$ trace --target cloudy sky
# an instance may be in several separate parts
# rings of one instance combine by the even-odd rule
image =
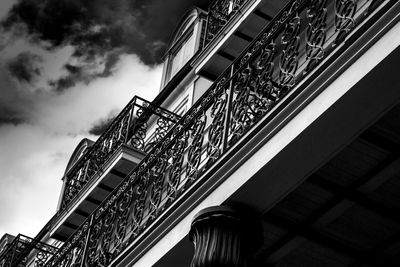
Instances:
[[[55,212],[61,187],[61,179],[70,155],[81,139],[85,137],[96,139],[104,122],[116,115],[134,95],[139,95],[151,101],[158,92],[161,73],[161,59],[165,51],[169,36],[186,10],[194,5],[205,8],[209,1],[204,0],[22,0],[0,0],[0,223],[0,236],[7,232],[15,235],[19,233],[34,237]]]

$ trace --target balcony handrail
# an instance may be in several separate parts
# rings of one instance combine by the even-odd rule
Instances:
[[[334,30],[328,37],[325,22],[327,18],[327,0],[293,0],[287,5],[230,66],[210,87],[206,92],[147,155],[139,164],[114,190],[66,242],[46,266],[62,266],[66,259],[84,259],[91,265],[99,264],[106,265],[116,259],[120,253],[161,216],[165,214],[165,210],[175,204],[177,199],[189,190],[201,176],[206,168],[210,168],[226,151],[236,146],[238,141],[258,122],[266,117],[273,108],[302,80],[321,64],[326,57],[334,51],[338,51],[345,38],[357,25],[371,14],[379,5],[372,8],[373,3],[366,1],[347,0],[348,8],[354,8],[354,12],[342,11],[340,4],[328,7],[334,10],[334,14],[328,14],[334,18],[333,26]],[[306,34],[320,34],[322,29],[324,37],[313,39],[307,36],[303,55],[299,54],[300,24],[301,19],[307,20]],[[390,1],[386,1],[379,6],[389,6]],[[208,117],[213,121],[206,127]],[[361,6],[357,6],[357,2],[366,2]],[[207,142],[205,152],[204,145],[205,137]],[[281,45],[277,49],[276,41]]]

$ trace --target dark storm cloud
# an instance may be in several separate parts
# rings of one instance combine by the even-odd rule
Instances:
[[[1,108],[0,106],[0,126],[9,124],[16,125],[22,124],[27,122],[25,118],[24,118],[22,114],[18,114],[18,111],[13,110],[5,108]]]
[[[136,54],[146,65],[152,65],[160,63],[170,35],[179,20],[188,8],[194,5],[206,8],[210,0],[172,0],[168,1],[162,0],[99,0],[95,1],[81,0],[20,0],[12,8],[2,24],[5,29],[11,30],[19,25],[24,24],[32,41],[39,43],[45,41],[50,49],[70,44],[75,47],[74,56],[85,62],[90,62],[100,57],[105,60],[106,69],[104,75],[110,74],[113,66],[117,61],[118,55],[123,53]],[[114,53],[113,57],[108,55]]]
[[[91,79],[91,75],[87,74],[83,66],[73,65],[68,63],[64,65],[64,68],[67,72],[67,74],[55,80],[51,80],[47,83],[57,92],[62,92],[67,89],[76,85],[77,81],[78,82],[86,81],[88,83]]]
[[[18,125],[24,123],[25,121],[25,120],[21,118],[11,117],[4,118],[0,117],[0,125],[10,124],[14,125]]]
[[[41,70],[40,63],[42,62],[42,58],[38,55],[28,52],[24,52],[19,54],[14,58],[7,62],[6,67],[10,74],[19,81],[31,84],[34,82],[35,78],[41,74]]]
[[[35,45],[54,52],[69,45],[73,50],[73,56],[65,63],[63,75],[47,82],[56,93],[61,93],[79,83],[88,83],[94,79],[112,75],[121,57],[126,54],[135,54],[147,65],[152,66],[160,63],[167,47],[168,41],[178,22],[188,9],[195,5],[205,9],[210,1],[206,0],[17,0],[16,4],[11,8],[7,15],[0,23],[0,37],[8,36],[13,40],[20,38],[27,39]],[[40,57],[29,52],[25,52],[8,62],[0,62],[0,124],[9,123],[15,124],[29,120],[30,109],[34,108],[38,94],[28,93],[18,87],[35,87],[36,78],[41,75],[40,65],[47,62],[41,62]],[[0,45],[0,51],[13,42],[3,41]],[[16,84],[17,79],[21,85]]]
[[[76,84],[80,79],[76,78],[78,77],[74,75],[67,75],[69,76],[64,76],[56,80],[50,80],[48,83],[48,85],[52,87],[55,91],[60,93],[71,87],[75,86]]]
[[[115,118],[117,116],[118,112],[117,110],[113,110],[113,111],[109,113],[107,117],[99,120],[95,122],[93,126],[88,130],[89,134],[96,135],[98,135],[97,136],[102,134],[112,122]]]
[[[9,88],[0,87],[0,126],[8,124],[17,125],[30,122],[28,117],[26,111],[30,108],[31,104],[29,101],[24,99],[20,97],[18,92],[8,92]],[[22,103],[23,107],[17,105]],[[10,91],[15,88],[10,88]]]

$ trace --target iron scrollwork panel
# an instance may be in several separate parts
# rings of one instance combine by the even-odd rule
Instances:
[[[230,135],[229,144],[232,145],[245,133],[247,129],[257,121],[270,110],[279,97],[279,88],[273,80],[275,49],[276,46],[274,42],[268,43],[260,43],[257,49],[259,51],[254,51],[248,58],[248,62],[242,65],[233,78],[233,95],[230,125]]]
[[[51,256],[55,254],[57,250],[55,249],[57,248],[50,248],[50,250],[47,246],[45,247],[41,247],[35,257],[34,263],[34,267],[43,267],[47,261],[51,258]]]
[[[305,31],[306,53],[306,59],[308,63],[305,70],[306,74],[310,70],[314,68],[324,57],[325,52],[324,49],[324,45],[326,41],[326,25],[327,15],[326,0],[312,0],[308,6],[307,11],[308,24]]]
[[[74,234],[70,239],[66,241],[62,247],[58,250],[56,254],[55,253],[46,264],[45,267],[80,267],[84,259],[84,254],[86,242],[88,235],[90,221],[86,221]]]
[[[145,149],[145,139],[147,134],[148,122],[147,124],[149,117],[150,119],[150,113],[148,112],[146,107],[140,107],[136,112],[136,117],[137,118],[133,119],[132,126],[132,136],[130,140],[131,145],[135,148],[139,150],[144,151]]]
[[[234,98],[232,102],[231,116],[230,129],[230,135],[232,136],[230,140],[230,144],[232,144],[238,140],[242,135],[250,124],[252,119],[252,116],[249,104],[250,95],[252,90],[252,81],[254,73],[254,69],[250,64],[246,64],[246,65],[233,79],[233,90]]]
[[[193,120],[190,129],[189,133],[189,137],[191,140],[188,150],[185,183],[184,188],[186,188],[194,182],[198,176],[200,163],[201,161],[203,144],[204,136],[204,131],[207,119],[205,112],[205,110],[201,110]]]
[[[112,238],[112,234],[115,223],[116,213],[118,208],[115,202],[107,211],[103,216],[105,216],[98,222],[101,226],[101,234],[98,238],[98,243],[95,260],[97,266],[102,266],[106,267],[112,259],[112,253],[110,250]]]
[[[226,87],[226,79],[222,79],[215,87],[213,91],[213,103],[211,107],[210,116],[212,118],[212,122],[209,128],[208,134],[207,153],[208,160],[207,165],[209,165],[219,158],[222,153],[224,138],[226,137],[225,130],[226,109],[228,104],[228,95]]]
[[[348,33],[352,30],[355,25],[355,21],[354,17],[357,9],[357,0],[335,0],[335,29],[337,32],[337,36],[334,42],[334,45],[337,45],[342,42]]]
[[[176,138],[174,142],[169,151],[169,155],[171,163],[168,170],[168,176],[167,183],[166,196],[168,199],[168,204],[172,202],[178,196],[179,188],[182,178],[183,167],[185,150],[188,145],[188,133],[184,132],[177,138]],[[178,125],[175,130],[175,133],[182,131],[182,126]]]
[[[149,209],[148,214],[150,222],[154,220],[158,214],[162,209],[160,205],[165,191],[166,183],[165,177],[166,177],[165,173],[168,166],[168,150],[160,154],[155,163],[151,169],[152,179],[151,187],[149,193]]]
[[[132,223],[131,235],[135,237],[139,234],[143,226],[143,222],[145,214],[145,210],[147,202],[147,195],[148,189],[150,182],[150,171],[146,170],[141,176],[136,187],[135,198],[136,198],[133,205],[132,216],[131,225]]]
[[[298,66],[299,59],[298,61],[300,40],[299,36],[300,32],[300,22],[301,20],[297,12],[293,18],[292,18],[286,23],[284,31],[281,38],[281,42],[284,47],[281,54],[279,65],[280,70],[279,77],[279,85],[281,88],[278,94],[278,98],[280,98],[295,85],[296,81],[296,73]]]
[[[250,101],[250,106],[253,112],[254,116],[253,122],[257,120],[267,113],[271,108],[277,99],[276,90],[272,76],[274,71],[274,67],[275,65],[274,61],[276,46],[274,42],[270,42],[261,47],[261,54],[257,59],[255,65],[255,70],[254,93]]]
[[[117,200],[112,203],[106,211],[99,216],[95,216],[88,241],[86,257],[85,262],[85,266],[89,267],[100,266],[108,266],[109,264],[122,249],[126,232],[127,219],[129,212],[129,206],[131,202],[132,194],[132,190],[128,190]]]
[[[113,246],[114,254],[118,254],[125,247],[126,243],[126,239],[128,227],[128,223],[129,217],[131,213],[131,209],[134,192],[131,185],[128,190],[124,193],[120,199],[117,204],[117,211],[115,227],[113,234]]]

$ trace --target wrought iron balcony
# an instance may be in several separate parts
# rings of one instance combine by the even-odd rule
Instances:
[[[351,43],[348,38],[357,39],[369,26],[368,22],[375,22],[396,1],[340,0],[333,1],[319,0],[296,0],[290,2],[259,34],[256,38],[222,75],[215,81],[207,91],[158,143],[156,143],[140,163],[81,226],[48,262],[45,266],[106,266],[117,259],[128,246],[133,246],[160,221],[168,216],[168,211],[177,207],[182,200],[207,178],[207,174],[215,168],[221,158],[245,143],[254,131],[258,122],[268,123],[287,104],[306,87],[317,73],[334,62],[335,56],[343,52]]]
[[[101,172],[104,164],[119,147],[124,144],[146,153],[163,137],[171,126],[178,121],[180,117],[162,108],[153,106],[151,103],[137,96],[135,96],[132,100],[122,111],[102,135],[98,139],[73,166],[65,175],[65,188],[62,199],[61,210],[66,209],[70,202],[77,197],[85,185],[86,185]]]
[[[11,243],[9,243],[0,255],[0,267],[23,267],[28,266],[39,267],[43,266],[47,261],[57,250],[57,248],[20,234],[18,234]],[[27,258],[32,251],[33,253],[32,258]]]

